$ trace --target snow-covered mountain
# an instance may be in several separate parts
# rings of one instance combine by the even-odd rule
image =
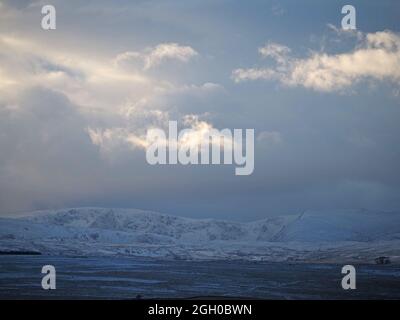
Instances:
[[[0,250],[33,250],[46,254],[103,255],[115,254],[188,259],[250,259],[279,261],[283,260],[316,261],[371,261],[378,255],[390,255],[394,261],[400,260],[400,214],[359,210],[320,212],[307,211],[296,215],[276,216],[253,222],[243,223],[209,219],[192,219],[133,209],[76,208],[60,210],[31,212],[17,218],[0,218]]]

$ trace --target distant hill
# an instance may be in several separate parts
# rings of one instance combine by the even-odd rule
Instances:
[[[210,219],[192,219],[133,209],[79,208],[57,210],[29,212],[17,218],[0,218],[0,250],[38,251],[45,254],[110,255],[135,255],[179,259],[243,259],[281,261],[333,261],[346,260],[372,261],[376,256],[390,254],[395,262],[400,254],[400,214],[359,210],[320,212],[306,211],[301,214],[271,217],[254,222],[244,223]]]

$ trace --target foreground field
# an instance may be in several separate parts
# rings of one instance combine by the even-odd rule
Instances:
[[[331,264],[299,264],[234,261],[168,261],[128,257],[89,257],[17,256],[2,256],[0,260],[0,299],[25,299],[29,298],[42,299],[134,299],[139,295],[143,298],[173,298],[222,297],[279,299],[400,299],[400,267],[392,265],[381,266],[371,265],[357,265],[357,289],[344,291],[341,286],[341,265]],[[49,291],[41,289],[41,267],[47,264],[55,265],[57,273],[57,289]]]

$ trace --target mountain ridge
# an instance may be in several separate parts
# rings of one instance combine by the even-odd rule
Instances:
[[[238,222],[214,219],[198,219],[174,216],[145,210],[84,207],[30,212],[14,218],[0,218],[0,249],[36,250],[47,254],[124,255],[137,255],[153,257],[188,259],[246,259],[276,261],[283,260],[336,259],[340,258],[353,259],[357,256],[361,259],[370,259],[374,256],[387,254],[400,257],[400,220],[400,215],[396,213],[385,213],[362,210],[348,210],[325,212],[307,210],[299,214],[269,217],[251,222]]]

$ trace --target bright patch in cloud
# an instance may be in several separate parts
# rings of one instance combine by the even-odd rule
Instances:
[[[88,128],[87,131],[93,144],[99,147],[104,156],[111,158],[116,151],[122,148],[127,148],[136,149],[134,148],[146,149],[152,142],[147,140],[146,136],[148,131],[155,129],[155,126],[150,126],[147,130],[143,130],[139,133],[133,129],[118,127],[102,129],[98,128]],[[210,141],[213,144],[219,144],[223,149],[222,141],[211,140],[209,141],[209,137],[215,129],[213,125],[205,120],[201,120],[198,115],[189,114],[182,117],[182,122],[186,128],[191,130],[182,131],[182,135],[179,138],[178,147],[189,149],[195,147],[201,151],[203,146],[207,146]],[[224,136],[227,144],[235,144],[231,136]],[[160,124],[160,128],[164,127],[165,131],[168,131],[166,126],[167,122]],[[159,141],[160,144],[168,145],[168,141]],[[169,116],[163,115],[167,118]]]

